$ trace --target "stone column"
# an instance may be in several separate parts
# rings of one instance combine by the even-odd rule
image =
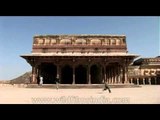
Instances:
[[[36,76],[37,78],[36,71],[36,66],[34,66],[36,65],[32,66],[32,79],[31,83],[37,83],[37,81]]]
[[[116,82],[115,70],[115,66],[113,69],[113,84],[117,83]]]
[[[108,75],[108,83],[111,84],[111,70],[109,68]]]
[[[106,81],[108,84],[108,71],[105,72],[107,72],[106,75]]]
[[[126,65],[125,67],[125,78],[124,82],[127,83],[128,83],[128,73],[127,75],[128,71],[128,67]]]
[[[59,78],[61,84],[61,65],[59,65]]]
[[[157,84],[157,81],[155,76],[154,80],[155,78],[155,84]]]
[[[104,65],[104,82],[106,82],[106,65]]]
[[[151,86],[151,78],[148,78],[148,81]]]
[[[145,85],[145,78],[143,78],[143,85]]]
[[[72,84],[75,84],[75,66],[73,64],[73,80]]]
[[[118,83],[121,83],[121,68],[122,67],[118,66]]]
[[[111,71],[111,75],[112,85],[114,82],[114,78],[113,71],[113,67]]]
[[[139,78],[137,78],[137,85],[139,85]]]
[[[90,69],[90,65],[88,65],[88,84],[91,84],[91,76]]]
[[[123,65],[123,78],[122,76],[123,80],[122,78],[122,83],[125,83],[125,69]]]
[[[131,78],[131,84],[133,84],[133,78]]]
[[[60,77],[59,73],[60,73],[59,69],[60,71],[59,66],[58,64],[57,67],[57,76],[55,76],[59,78]]]

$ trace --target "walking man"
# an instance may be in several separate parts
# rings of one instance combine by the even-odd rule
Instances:
[[[43,78],[44,77],[40,76],[40,80],[39,84],[42,85],[43,83]]]
[[[103,91],[107,90],[107,88],[110,94],[111,92],[110,88],[107,83],[108,82],[104,82],[105,85]]]

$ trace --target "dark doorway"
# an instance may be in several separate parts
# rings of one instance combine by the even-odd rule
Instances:
[[[90,69],[91,75],[91,83],[94,84],[98,84],[102,83],[102,77],[100,67],[97,65],[92,65]]]
[[[43,79],[43,83],[46,84],[51,84],[55,83],[54,80],[55,82],[57,72],[57,68],[54,64],[50,63],[42,63],[41,66],[41,74],[39,75],[42,75]]]
[[[77,68],[76,66],[75,73],[75,83],[78,84],[86,84],[87,82],[87,71],[85,67],[81,65],[80,64]]]
[[[64,84],[72,84],[73,78],[73,71],[72,67],[71,67],[68,65],[67,65],[63,67],[61,71],[61,83]]]

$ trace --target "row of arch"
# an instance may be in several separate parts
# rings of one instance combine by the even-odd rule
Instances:
[[[57,65],[56,65],[49,63],[42,63],[40,66],[38,74],[38,76],[43,76],[43,80],[44,84],[54,84],[57,76],[57,72],[60,72],[59,73],[60,83],[63,84],[74,84],[72,83],[79,84],[85,84],[89,83],[88,78],[88,74],[87,65],[79,65],[74,68],[70,65],[64,65],[59,69],[61,70],[57,71]],[[102,83],[103,79],[102,72],[102,66],[95,64],[93,64],[90,68],[91,80],[91,84],[98,84]],[[74,79],[75,76],[75,80],[72,79]],[[73,76],[74,74],[74,77]]]
[[[125,44],[125,40],[123,38],[122,40],[117,38],[114,38],[110,39],[105,39],[104,44],[109,45],[116,45]],[[34,45],[39,44],[39,45],[44,44],[56,44],[57,42],[57,40],[55,39],[50,39],[52,40],[48,39],[42,39],[36,38],[34,41]],[[61,41],[60,39],[60,44],[72,44],[72,40],[68,39],[62,39]],[[77,39],[76,41],[75,39],[75,44],[87,44],[87,40],[83,39]],[[90,42],[90,44],[102,44],[102,40],[98,39],[92,39]]]

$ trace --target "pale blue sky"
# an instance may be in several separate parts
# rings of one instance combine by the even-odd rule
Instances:
[[[149,16],[144,17],[140,16],[84,16],[86,17],[80,16],[40,16],[33,17],[25,16],[21,17],[21,16],[16,17],[16,16],[5,17],[1,16],[0,19],[0,80],[12,79],[21,75],[26,72],[31,70],[31,66],[23,59],[19,55],[31,53],[32,48],[33,36],[43,34],[41,35],[54,34],[107,34],[126,35],[128,48],[129,53],[139,54],[142,57],[155,57],[160,55],[160,51],[159,46],[160,46],[159,33],[160,35],[159,29],[160,27],[159,22],[159,17]]]

